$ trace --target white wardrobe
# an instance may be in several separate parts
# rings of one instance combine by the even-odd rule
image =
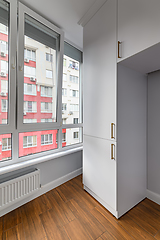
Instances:
[[[148,144],[147,140],[148,130],[148,109],[148,93],[148,72],[157,70],[156,61],[149,60],[145,65],[144,60],[158,49],[160,45],[156,45],[151,49],[149,47],[160,40],[160,34],[155,37],[154,41],[149,39],[142,45],[145,35],[141,34],[142,38],[133,45],[134,41],[130,36],[139,37],[134,35],[133,31],[138,32],[137,25],[137,20],[141,21],[140,13],[146,16],[149,12],[147,7],[137,13],[137,4],[141,6],[145,3],[150,4],[149,0],[130,1],[126,0],[108,0],[84,27],[84,133],[83,170],[83,179],[84,189],[94,197],[117,218],[121,216],[146,197],[147,181],[147,155]],[[122,58],[118,60],[118,41],[122,41]],[[130,13],[135,11],[136,19],[134,22]],[[157,0],[153,0],[156,4],[160,5]],[[140,21],[138,28],[143,27]],[[152,21],[157,23],[157,18]],[[147,26],[144,30],[146,35]],[[126,14],[127,8],[129,12]]]

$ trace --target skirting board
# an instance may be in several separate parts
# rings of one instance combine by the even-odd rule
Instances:
[[[84,189],[92,196],[100,203],[110,212],[118,219],[118,211],[116,211],[112,208],[104,201],[93,192],[87,187],[84,185]]]
[[[147,189],[146,193],[147,191],[147,198],[151,200],[160,205],[160,194],[155,193]]]
[[[53,181],[47,184],[42,186],[40,190],[39,190],[34,194],[30,196],[27,198],[23,199],[23,200],[12,205],[7,208],[3,209],[5,210],[0,211],[0,217],[23,205],[32,200],[40,196],[53,189],[70,180],[81,174],[82,174],[82,168],[80,168],[68,174]]]

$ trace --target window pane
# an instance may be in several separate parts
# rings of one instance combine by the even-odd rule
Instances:
[[[9,3],[8,3],[5,1],[1,1],[0,10],[0,55],[0,100],[1,104],[0,115],[0,124],[7,124],[8,122],[8,97],[9,99],[8,92],[9,78],[8,65],[9,57],[8,55],[9,51],[8,47],[9,48],[8,40],[9,30],[8,25],[9,27]]]
[[[45,130],[45,131],[27,132],[23,133],[19,133],[19,157],[42,152],[50,150],[57,149],[58,142],[56,140],[56,136],[58,132],[58,130]]]
[[[79,62],[65,55],[63,58],[67,60],[62,62],[64,63],[63,70],[63,80],[62,99],[62,117],[66,119],[66,124],[72,124],[74,118],[78,118],[79,120],[79,100],[80,102],[79,95],[79,88],[80,90],[79,83],[79,77],[80,73],[79,68]],[[64,109],[65,104],[67,104],[68,102],[68,109]],[[66,62],[70,64],[66,65]]]
[[[24,53],[25,51],[24,68],[24,110],[23,123],[26,123],[27,119],[35,119],[39,122],[44,122],[42,119],[46,118],[51,119],[51,122],[56,122],[57,116],[56,112],[57,110],[57,75],[57,65],[56,61],[59,48],[59,35],[39,22],[34,19],[25,14],[25,46]],[[26,89],[25,84],[28,84]],[[44,115],[48,112],[47,116]]]
[[[68,146],[70,145],[77,144],[82,142],[82,128],[73,128],[69,129],[62,129],[62,147]]]
[[[0,161],[9,160],[12,158],[12,147],[11,136],[13,135],[9,134],[3,134],[1,135],[0,136]]]

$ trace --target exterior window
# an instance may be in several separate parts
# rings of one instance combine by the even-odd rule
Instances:
[[[1,54],[4,58],[6,55],[7,53],[8,55],[8,43],[5,41],[0,41],[0,44]],[[4,28],[7,26],[3,25]],[[2,28],[2,23],[1,26]]]
[[[41,145],[45,145],[52,144],[52,138],[53,138],[52,134],[44,134],[46,135],[41,135]]]
[[[2,112],[8,112],[8,101],[9,100],[3,99],[1,101],[2,108]]]
[[[65,81],[66,83],[67,79],[67,74],[63,74],[63,81]]]
[[[68,119],[64,118],[62,120],[63,125],[64,124],[66,124],[66,120]]]
[[[65,111],[67,110],[67,105],[68,104],[64,103],[62,105],[62,110],[66,110]]]
[[[62,96],[67,96],[67,89],[66,88],[62,88]]]
[[[48,78],[52,79],[53,77],[52,71],[50,70],[46,70],[46,78]]]
[[[79,139],[78,138],[79,134],[78,136],[79,133],[78,132],[74,132],[73,135],[74,140],[75,139]]]
[[[36,95],[36,85],[32,84],[25,83],[24,86],[24,94],[31,95]]]
[[[78,84],[78,76],[76,76],[70,75],[70,82]]]
[[[74,111],[72,112],[76,111],[79,111],[79,105],[77,104],[70,104],[70,111]]]
[[[44,118],[46,119],[41,119],[41,122],[52,122],[52,119]]]
[[[7,77],[6,76],[7,73],[8,75],[8,62],[6,61],[1,60],[1,76]],[[4,74],[3,75],[3,73],[4,73]]]
[[[4,95],[2,93],[5,93],[4,96],[7,92],[8,94],[8,81],[6,80],[1,80],[1,96]]]
[[[69,68],[76,69],[74,70],[79,70],[79,66],[78,62],[75,62],[70,60],[69,63]]]
[[[24,61],[27,62],[29,62],[27,60],[37,61],[36,60],[36,51],[34,50],[26,49],[25,47],[24,52]]]
[[[73,97],[79,97],[79,93],[78,90],[70,90],[70,96]]]
[[[41,112],[52,112],[52,103],[48,102],[41,102]]]
[[[36,76],[36,68],[28,66],[24,66],[24,76],[26,77],[30,77],[31,79],[31,77],[35,78]]]
[[[52,97],[52,87],[41,86],[41,96],[50,97]]]
[[[46,53],[46,61],[52,62],[53,60],[53,55],[48,53]]]
[[[8,27],[5,25],[1,23],[0,24],[0,32],[6,34],[8,34]]]
[[[23,148],[26,148],[33,147],[37,146],[37,136],[35,135],[33,136],[24,136],[23,139]]]
[[[11,150],[11,138],[2,138],[2,151],[6,151]]]
[[[37,112],[37,102],[27,101],[25,101],[24,104],[24,112]]]
[[[24,118],[23,123],[37,123],[37,119],[25,119]]]
[[[62,133],[62,142],[66,142],[66,133],[64,133],[66,132]]]
[[[2,119],[2,124],[7,124],[7,119]]]
[[[66,66],[66,60],[67,59],[63,58],[63,66],[67,67]]]
[[[73,118],[73,122],[74,124],[78,124],[78,118]]]

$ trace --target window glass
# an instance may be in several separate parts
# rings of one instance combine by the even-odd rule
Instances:
[[[57,145],[58,143],[56,140],[56,135],[58,132],[58,130],[43,130],[45,131],[41,131],[29,132],[19,133],[19,157],[42,152],[50,150],[57,149]]]
[[[11,141],[12,135],[10,134],[4,134],[0,135],[0,161],[10,160],[12,157],[12,152],[11,154],[12,148],[12,139]]]
[[[70,145],[77,144],[82,142],[82,128],[72,128],[68,129],[62,129],[62,147],[68,146]]]
[[[56,122],[57,114],[56,115],[57,105],[57,65],[56,61],[57,57],[57,53],[59,50],[59,35],[39,22],[25,14],[25,34],[24,43],[25,47],[24,52],[24,111],[26,115],[23,116],[23,123],[27,123],[27,119],[37,119],[37,123],[40,122],[46,122],[40,119],[45,119],[44,113],[48,113],[47,118],[52,120],[50,122]],[[28,95],[35,95],[29,97]],[[29,111],[32,115],[28,114]]]
[[[8,89],[9,83],[9,74],[8,69],[9,69],[8,65],[9,59],[9,45],[8,43],[9,39],[8,37],[10,29],[9,26],[9,12],[10,4],[5,1],[1,1],[0,6],[0,100],[1,104],[0,115],[0,124],[7,124],[8,122],[8,105],[9,93]]]
[[[79,89],[80,91],[79,82],[79,77],[80,73],[79,68],[80,63],[72,58],[65,55],[64,54],[64,58],[63,63],[67,65],[63,65],[63,78],[62,101],[62,113],[66,119],[66,124],[72,124],[74,118],[78,118],[79,120],[79,100],[80,102],[79,95]],[[66,109],[64,107],[68,102],[68,109]],[[68,62],[68,66],[67,64]],[[68,95],[67,93],[68,91]]]

